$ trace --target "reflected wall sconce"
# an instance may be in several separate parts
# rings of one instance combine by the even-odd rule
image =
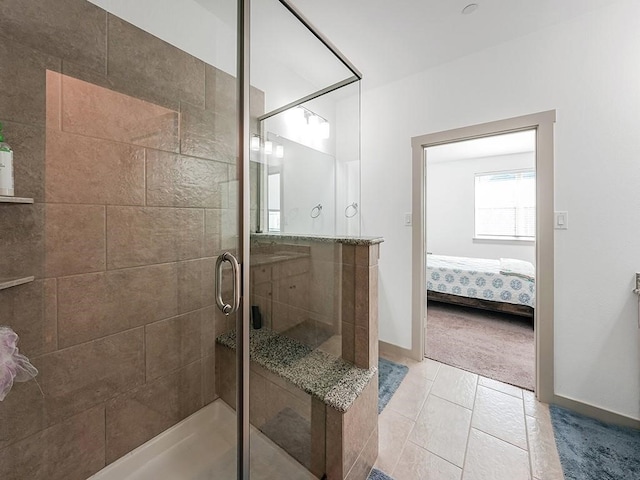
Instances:
[[[330,124],[328,120],[303,106],[297,106],[291,110],[288,118],[292,125],[297,129],[313,137],[324,140],[328,139],[330,136]]]
[[[284,146],[275,142],[275,150],[274,147],[274,142],[268,140],[261,144],[261,139],[259,135],[253,135],[251,139],[251,151],[261,151],[261,146],[265,155],[271,155],[275,152],[275,156],[278,158],[284,158]]]

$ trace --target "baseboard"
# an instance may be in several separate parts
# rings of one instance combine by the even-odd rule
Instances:
[[[389,355],[397,355],[406,357],[411,358],[415,358],[411,349],[406,349],[393,344],[388,343],[383,341],[379,341],[379,354],[383,356],[386,354]]]
[[[566,408],[575,412],[604,422],[632,428],[640,429],[640,420],[607,410],[579,401],[566,397],[558,395],[554,395],[553,404]]]

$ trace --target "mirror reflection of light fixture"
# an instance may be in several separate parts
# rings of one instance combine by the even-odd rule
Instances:
[[[284,158],[284,146],[278,143],[268,140],[262,142],[262,138],[258,135],[254,134],[251,139],[251,151],[260,151],[262,148],[262,152],[266,155],[272,155],[275,151],[275,156],[278,158]]]
[[[320,124],[320,117],[314,114],[313,114],[309,116],[307,120],[310,127],[315,128],[319,126]]]
[[[320,123],[318,133],[319,131],[319,137],[322,139],[329,139],[330,135],[330,125],[328,121],[325,121]]]
[[[286,117],[287,121],[293,128],[299,132],[321,140],[325,140],[330,138],[330,125],[328,120],[306,108],[302,106],[298,106],[287,111]]]
[[[251,139],[251,150],[254,151],[259,151],[260,149],[260,138],[258,135],[254,135]]]

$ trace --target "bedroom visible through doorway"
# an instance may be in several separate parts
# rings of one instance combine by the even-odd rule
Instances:
[[[536,252],[536,130],[530,129],[440,144],[425,147],[425,200],[426,268],[425,272],[426,306],[425,356],[490,378],[531,390],[535,387],[535,337],[534,333]]]

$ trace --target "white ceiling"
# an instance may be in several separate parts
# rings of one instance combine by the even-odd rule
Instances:
[[[434,146],[427,148],[427,161],[429,164],[460,160],[531,152],[535,152],[535,143],[536,139],[535,130],[525,131],[491,136]]]
[[[471,15],[462,15],[461,10],[472,1],[464,0],[289,0],[363,72],[366,88],[390,82],[504,42],[614,2],[619,0],[474,0],[480,7]]]

